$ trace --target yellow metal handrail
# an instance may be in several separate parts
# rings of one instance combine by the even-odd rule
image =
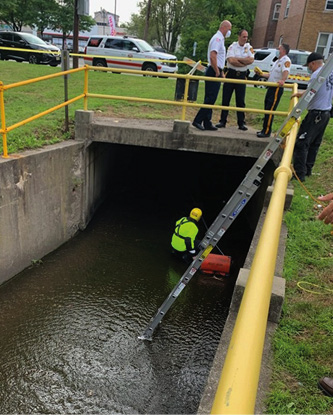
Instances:
[[[247,108],[229,107],[218,105],[196,104],[187,100],[190,80],[206,80],[223,83],[226,82],[254,85],[263,84],[260,82],[256,81],[206,77],[201,76],[163,73],[157,72],[99,67],[86,65],[83,67],[69,70],[7,85],[0,82],[0,86],[1,124],[0,133],[3,137],[3,157],[8,158],[7,137],[7,133],[19,127],[44,116],[61,108],[69,105],[83,98],[84,102],[84,110],[88,110],[88,98],[91,97],[107,99],[113,99],[140,102],[181,106],[182,108],[181,120],[186,120],[186,107],[219,109],[220,110],[226,109],[231,110],[264,114],[272,114],[285,116],[288,112],[280,111],[270,111],[252,108]],[[40,113],[7,127],[6,123],[4,99],[4,91],[26,85],[51,79],[82,71],[84,71],[84,84],[83,93],[73,98]],[[159,77],[167,77],[179,79],[185,79],[184,97],[184,101],[176,101],[153,99],[134,97],[97,94],[90,93],[88,90],[88,73],[90,70],[99,71],[124,73],[145,75]],[[275,83],[264,82],[265,86],[276,86]],[[285,85],[284,88],[292,88],[292,85]]]
[[[264,343],[275,268],[287,186],[292,174],[290,167],[299,123],[295,123],[290,132],[280,166],[276,170],[274,174],[275,180],[274,188],[263,226],[238,314],[232,335],[211,413],[216,414],[253,414],[255,406]],[[293,98],[291,105],[296,105],[296,98]],[[294,93],[298,86],[294,85]]]

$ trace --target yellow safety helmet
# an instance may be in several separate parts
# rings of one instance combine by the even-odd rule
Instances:
[[[197,208],[193,208],[190,213],[190,218],[191,218],[197,221],[197,222],[201,219],[202,213],[201,209]]]

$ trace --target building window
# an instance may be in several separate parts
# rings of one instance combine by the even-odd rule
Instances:
[[[285,13],[284,17],[287,18],[289,14],[289,11],[291,0],[287,0],[286,9],[285,8]]]
[[[326,0],[326,3],[325,10],[333,10],[333,0]]]
[[[280,46],[283,42],[283,35],[281,35],[279,39],[279,44]]]
[[[333,33],[319,33],[316,48],[316,52],[320,53],[324,56],[325,60],[332,52],[333,54]]]
[[[274,48],[274,41],[268,41],[267,44],[267,48]]]
[[[273,15],[272,20],[279,20],[280,9],[281,7],[281,3],[276,3],[274,7]]]

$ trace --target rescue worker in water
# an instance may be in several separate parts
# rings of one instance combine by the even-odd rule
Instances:
[[[188,263],[192,262],[193,258],[199,251],[199,241],[195,239],[198,233],[198,228],[197,223],[201,218],[202,212],[199,208],[195,208],[191,210],[189,217],[184,217],[180,219],[176,222],[175,231],[172,237],[171,243],[172,249],[172,253],[178,256],[186,262]]]

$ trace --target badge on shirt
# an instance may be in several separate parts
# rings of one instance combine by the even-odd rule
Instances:
[[[285,62],[285,67],[288,68],[290,67],[290,62],[288,61]]]

